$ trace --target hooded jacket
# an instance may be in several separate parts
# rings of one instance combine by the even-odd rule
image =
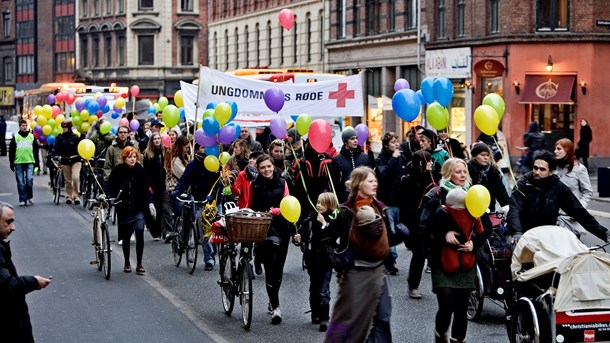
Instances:
[[[234,197],[239,197],[237,205],[240,208],[246,208],[247,204],[247,199],[250,198],[250,190],[251,192],[250,183],[259,175],[256,167],[248,165],[245,169],[240,172],[239,173],[234,184],[231,187],[231,191]]]
[[[117,138],[107,150],[105,155],[104,172],[104,180],[107,181],[113,168],[118,165],[122,163],[121,159],[121,155],[122,151],[126,146],[130,146],[134,148],[138,151],[140,151],[137,143],[128,138],[124,142],[120,142]]]
[[[503,206],[508,205],[510,199],[506,188],[502,182],[502,178],[498,170],[490,165],[483,165],[474,160],[468,161],[468,170],[472,180],[472,185],[480,184],[486,187],[489,191],[491,198],[489,208],[492,212],[495,211],[496,200]]]
[[[185,192],[190,188],[191,194],[196,201],[204,201],[209,194],[214,194],[219,190],[222,185],[220,182],[216,183],[219,177],[219,172],[211,172],[205,168],[204,163],[205,158],[208,155],[196,153],[194,159],[188,163],[183,174],[178,181],[170,196],[174,198]],[[214,186],[214,192],[212,190]]]
[[[332,164],[331,166],[333,183],[336,191],[339,202],[343,202],[347,200],[348,194],[345,184],[347,180],[349,180],[351,173],[356,167],[363,166],[370,166],[370,161],[368,156],[362,153],[360,146],[358,146],[353,150],[348,150],[343,146],[339,154],[332,159]]]

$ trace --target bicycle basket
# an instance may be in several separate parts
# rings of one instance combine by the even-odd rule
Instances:
[[[235,243],[259,243],[265,241],[272,219],[271,214],[262,212],[239,211],[225,215],[228,236],[231,241]]]

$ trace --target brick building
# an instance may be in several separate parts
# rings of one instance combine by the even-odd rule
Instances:
[[[16,81],[15,74],[15,12],[14,1],[3,1],[0,6],[2,13],[2,23],[0,41],[0,60],[2,64],[0,83],[0,115],[7,119],[16,114],[14,97]]]

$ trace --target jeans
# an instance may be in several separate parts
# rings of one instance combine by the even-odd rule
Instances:
[[[15,164],[15,173],[17,184],[18,189],[19,201],[21,203],[33,198],[33,176],[34,164],[27,163],[29,164]]]
[[[400,223],[400,211],[399,207],[389,206],[387,208],[387,212],[390,225],[390,230],[393,234],[395,232],[395,228],[398,223]],[[392,258],[394,263],[396,263],[396,261],[398,254],[395,246],[390,247]]]
[[[329,307],[331,291],[330,290],[330,284],[333,272],[332,268],[321,265],[308,265],[307,270],[310,277],[310,285],[309,289],[310,295],[309,299],[312,312],[312,316],[317,316],[320,320],[327,321],[329,320]]]

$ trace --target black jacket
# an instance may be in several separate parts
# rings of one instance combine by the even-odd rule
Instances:
[[[144,213],[148,213],[148,208],[152,201],[147,175],[143,167],[137,162],[134,167],[130,168],[127,164],[122,163],[113,168],[108,181],[108,196],[115,197],[122,191],[119,198],[120,202],[116,205],[116,209],[118,217],[132,216],[140,212]]]
[[[419,232],[419,223],[424,201],[424,195],[429,191],[434,188],[433,182],[433,178],[430,172],[423,173],[412,173],[401,179],[399,194],[402,194],[399,204],[400,212],[401,222],[405,224],[412,234]],[[434,181],[437,182],[441,177],[435,177]]]
[[[356,167],[363,166],[370,166],[370,161],[368,156],[362,153],[360,146],[355,149],[350,151],[343,147],[338,155],[333,158],[331,170],[333,182],[339,202],[345,202],[348,197],[348,192],[344,183],[350,178],[352,172]]]
[[[34,342],[28,308],[26,301],[26,294],[32,291],[39,289],[38,281],[32,276],[18,276],[16,269],[12,261],[12,256],[9,242],[0,240],[0,305],[0,331],[4,339],[11,342]]]
[[[155,152],[155,156],[151,159],[147,158],[144,154],[143,163],[143,167],[147,174],[150,186],[152,187],[153,195],[161,195],[166,189],[165,180],[166,182],[166,172],[164,166],[164,155],[160,152]]]
[[[190,192],[195,201],[203,201],[211,192],[213,197],[218,191],[222,185],[220,182],[216,183],[219,176],[219,172],[211,172],[205,168],[204,163],[205,158],[208,155],[202,154],[195,154],[195,158],[188,163],[183,174],[176,185],[170,196],[175,198],[185,192],[190,188]]]
[[[441,144],[446,151],[453,157],[463,159],[466,157],[464,153],[464,149],[463,149],[459,140],[452,138],[448,137],[447,140],[445,140],[439,139],[439,144]]]
[[[279,173],[275,170],[271,179],[266,178],[259,174],[251,183],[251,191],[250,196],[252,197],[251,206],[252,210],[263,212],[268,212],[272,208],[279,208],[285,192],[286,187],[286,183],[285,179],[281,177]],[[287,242],[294,233],[293,225],[289,225],[286,219],[281,215],[277,216],[273,216],[271,226],[268,232],[267,236],[276,236]]]
[[[508,193],[502,181],[502,178],[498,170],[490,165],[481,165],[474,159],[468,162],[468,170],[472,180],[472,185],[477,185],[479,184],[485,186],[489,191],[491,198],[489,208],[492,212],[495,211],[496,200],[503,206],[508,205],[509,201],[510,201]]]
[[[81,139],[81,138],[70,131],[60,134],[56,139],[55,146],[55,150],[58,156],[62,157],[60,163],[64,165],[70,165],[80,161],[81,159],[78,152],[78,145]]]
[[[392,156],[392,153],[384,147],[379,155],[375,160],[375,169],[378,181],[378,185],[377,198],[387,206],[397,207],[399,205],[400,195],[397,191],[400,186],[401,178],[405,175],[406,165],[404,156],[400,155],[397,158]]]
[[[329,212],[323,214],[324,219],[328,225],[324,229],[317,219],[318,213],[313,210],[302,222],[298,231],[301,236],[301,250],[303,251],[306,264],[309,268],[315,267],[318,268],[331,268],[329,253],[335,247],[335,243],[331,238],[331,232],[336,224],[336,220],[331,218],[331,213]]]
[[[520,179],[513,190],[507,219],[509,230],[515,233],[523,233],[534,227],[545,225],[556,225],[560,208],[576,220],[588,231],[605,241],[607,237],[607,229],[600,225],[594,217],[585,209],[567,186],[555,175],[535,181],[531,172]]]

